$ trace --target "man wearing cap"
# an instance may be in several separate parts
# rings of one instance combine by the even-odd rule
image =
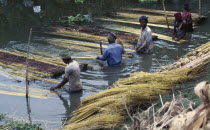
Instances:
[[[55,90],[55,89],[63,87],[68,81],[69,83],[69,87],[66,89],[69,90],[71,92],[81,91],[83,88],[83,87],[80,81],[80,69],[79,64],[75,61],[72,60],[70,55],[64,55],[60,54],[61,58],[65,64],[68,64],[65,69],[65,74],[63,79],[62,82],[61,82],[55,87],[51,87],[50,90]]]
[[[151,53],[153,50],[154,44],[153,46],[152,35],[151,29],[147,26],[148,20],[149,19],[145,16],[141,16],[139,19],[140,25],[141,26],[140,33],[137,44],[136,49],[135,47],[136,52],[145,53]]]
[[[119,66],[121,64],[122,58],[122,54],[124,54],[124,50],[122,46],[122,45],[115,43],[115,42],[117,38],[115,34],[113,33],[109,33],[108,35],[108,39],[107,37],[109,43],[108,47],[105,50],[102,56],[99,56],[95,59],[100,60],[104,61],[107,60],[108,67],[109,66]]]

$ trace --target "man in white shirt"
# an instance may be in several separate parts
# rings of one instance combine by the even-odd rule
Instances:
[[[80,69],[79,64],[75,61],[72,60],[70,56],[64,56],[66,57],[62,57],[63,62],[67,64],[68,64],[65,69],[65,74],[63,79],[62,82],[61,82],[55,87],[51,87],[50,90],[55,90],[55,89],[63,87],[68,81],[69,83],[69,87],[66,88],[71,92],[81,91],[83,88],[83,87],[80,81]]]
[[[141,16],[139,19],[139,20],[141,27],[139,38],[138,37],[138,42],[136,48],[135,47],[136,52],[145,53],[151,53],[153,50],[154,44],[153,46],[152,35],[151,29],[147,26],[148,20],[149,19],[145,16]]]

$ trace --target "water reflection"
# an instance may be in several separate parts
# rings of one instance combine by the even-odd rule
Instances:
[[[123,71],[125,67],[123,62],[121,66],[109,66],[103,67],[101,71],[104,72],[104,77],[102,78],[106,81],[108,81],[108,86],[110,86],[116,81],[120,78],[121,78],[125,77],[122,75],[122,71]]]
[[[65,117],[63,117],[62,121],[63,125],[67,119],[68,120],[70,117],[71,119],[70,114],[79,107],[81,103],[81,99],[80,99],[83,95],[83,91],[75,92],[71,93],[73,92],[68,93],[70,92],[62,93],[55,91],[55,92],[59,98],[63,103],[63,107],[64,106],[66,111],[65,112]]]
[[[26,98],[27,111],[28,117],[29,122],[32,123],[31,114],[30,100],[30,96],[29,98]]]
[[[2,6],[6,6],[7,4],[7,0],[0,0],[1,7]]]
[[[153,54],[141,54],[140,57],[141,57],[140,64],[141,70],[144,72],[150,72],[150,70],[152,66],[152,60]]]
[[[24,0],[23,3],[25,7],[32,7],[34,5],[34,1],[30,0]]]

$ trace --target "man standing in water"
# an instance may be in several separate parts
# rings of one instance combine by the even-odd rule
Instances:
[[[181,13],[176,13],[174,14],[175,20],[175,21],[173,33],[172,39],[177,41],[181,41],[179,40],[182,39],[185,37],[186,33],[184,27],[185,21],[182,20],[182,18]]]
[[[80,69],[79,64],[75,61],[72,60],[70,55],[68,54],[70,53],[64,52],[62,53],[60,53],[61,58],[65,64],[68,64],[65,69],[65,74],[63,79],[62,82],[61,82],[55,87],[51,87],[50,90],[55,90],[55,89],[63,87],[68,81],[69,83],[69,87],[67,89],[71,92],[75,92],[80,91],[84,88],[83,87],[80,81]]]
[[[190,8],[189,4],[184,4],[184,11],[182,13],[182,18],[185,22],[184,27],[185,25],[185,31],[188,32],[193,32],[193,22],[192,24],[193,20],[192,22],[192,16],[190,12],[191,8]]]
[[[108,47],[105,50],[102,56],[99,56],[95,59],[100,60],[104,61],[107,60],[108,67],[109,66],[119,66],[121,64],[122,58],[122,54],[124,54],[124,50],[122,46],[122,45],[115,43],[115,42],[117,38],[115,34],[113,33],[109,33],[108,35],[108,39],[107,37],[109,43]]]
[[[136,48],[135,47],[136,52],[144,53],[148,54],[146,53],[151,53],[153,50],[154,44],[153,46],[152,35],[151,29],[147,26],[148,20],[149,19],[145,16],[141,16],[139,19],[140,25],[141,26],[140,33],[138,40],[138,42]]]

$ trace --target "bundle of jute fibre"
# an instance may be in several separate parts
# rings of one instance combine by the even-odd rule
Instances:
[[[183,57],[178,60],[178,61],[172,64],[166,66],[162,66],[160,70],[160,71],[164,71],[168,70],[166,71],[172,70],[178,68],[184,67],[185,68],[194,67],[205,61],[209,60],[210,58],[210,42],[209,42],[205,44],[204,44],[201,46],[190,52]]]
[[[174,85],[181,82],[188,81],[186,80],[197,78],[198,75],[197,74],[202,70],[199,66],[198,68],[182,68],[169,71],[163,72],[150,73],[140,72],[135,73],[130,75],[130,77],[118,80],[117,82],[113,84],[113,87],[120,87],[123,85],[143,84],[145,83],[148,84],[155,84],[159,83],[167,85]]]
[[[171,126],[170,130],[205,130],[209,130],[210,128],[210,85],[208,82],[204,81],[196,85],[196,86],[194,90],[196,95],[200,98],[203,102],[198,108],[190,112],[179,115],[175,118],[173,120],[171,124]]]

